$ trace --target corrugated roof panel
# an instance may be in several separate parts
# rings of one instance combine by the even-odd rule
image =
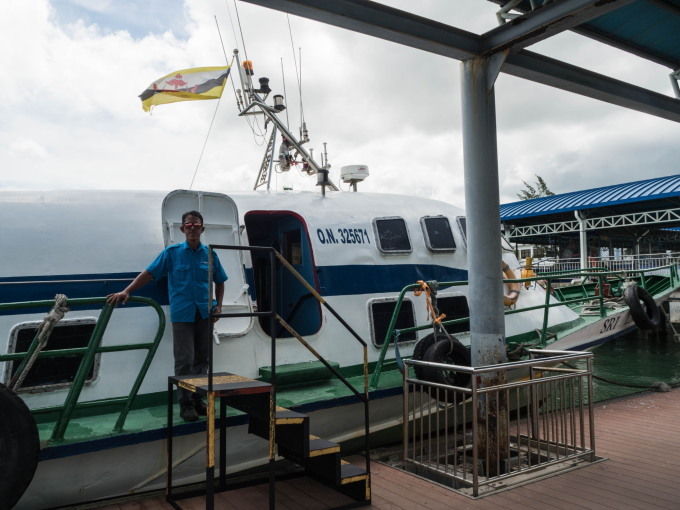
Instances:
[[[625,203],[632,203],[662,197],[680,197],[680,174],[663,177],[579,191],[504,204],[500,206],[501,220],[507,220],[553,213],[565,212]]]

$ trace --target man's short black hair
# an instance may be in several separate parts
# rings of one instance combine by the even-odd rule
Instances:
[[[184,213],[182,216],[182,225],[185,221],[186,217],[190,216],[194,216],[200,219],[202,225],[203,223],[204,225],[204,221],[202,216],[200,212],[193,210],[194,211],[189,211]]]

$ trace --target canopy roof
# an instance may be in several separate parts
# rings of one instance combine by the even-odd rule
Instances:
[[[633,245],[643,237],[656,239],[665,243],[665,249],[680,250],[680,236],[677,230],[680,225],[680,174],[663,177],[613,185],[500,205],[501,219],[507,237],[517,243],[553,245],[567,238],[577,238],[582,227],[589,232],[589,236],[601,237],[605,236],[609,239],[618,239],[619,246]]]
[[[660,203],[639,204],[639,202],[653,201],[664,198],[680,198],[680,174],[663,177],[584,190],[504,204],[500,206],[501,220],[506,221],[573,211],[598,208],[607,208],[617,205],[623,206],[616,209],[621,212],[629,212],[658,207]]]

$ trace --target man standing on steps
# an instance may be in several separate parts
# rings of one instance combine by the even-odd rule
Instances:
[[[185,234],[185,243],[169,246],[121,292],[108,295],[107,302],[114,307],[119,303],[125,304],[132,293],[153,280],[158,280],[167,274],[171,318],[173,334],[174,367],[176,376],[206,374],[208,370],[211,336],[209,298],[209,258],[208,247],[200,243],[200,238],[205,229],[202,215],[196,211],[190,211],[183,214],[180,230]],[[206,416],[206,405],[197,394],[178,388],[178,398],[180,406],[180,416],[186,421],[192,422],[198,420],[200,415]],[[213,251],[213,280],[215,284],[215,313],[220,315],[225,282],[228,278],[217,256]]]

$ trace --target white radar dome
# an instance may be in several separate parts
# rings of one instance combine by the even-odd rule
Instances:
[[[363,181],[369,174],[369,170],[367,165],[349,165],[341,167],[340,176],[341,180],[346,183],[354,181]]]

